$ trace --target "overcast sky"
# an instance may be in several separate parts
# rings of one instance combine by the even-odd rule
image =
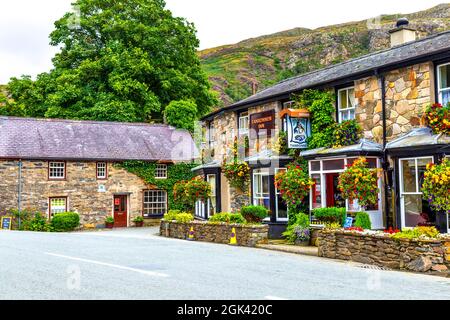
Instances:
[[[419,11],[446,1],[440,0],[409,0],[405,1],[385,0],[368,1],[364,0],[314,0],[303,1],[297,0],[166,0],[168,8],[177,16],[183,16],[196,25],[202,49],[227,44],[231,44],[248,38],[298,27],[316,28],[322,26],[333,24],[366,19],[382,14],[407,13]],[[0,83],[7,83],[10,77],[25,74],[34,75],[51,69],[51,59],[56,49],[49,46],[48,34],[53,30],[53,23],[66,12],[71,10],[71,3],[75,0],[0,0]]]

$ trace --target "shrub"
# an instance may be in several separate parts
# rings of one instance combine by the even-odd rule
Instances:
[[[39,213],[35,213],[33,218],[29,220],[23,222],[22,229],[27,231],[31,231],[46,232],[53,231],[53,227],[51,226],[46,218],[43,214]]]
[[[59,232],[71,231],[78,227],[80,222],[80,218],[78,214],[73,212],[64,212],[66,213],[62,213],[56,214],[54,215],[51,221],[51,226],[53,227],[54,231]]]
[[[310,234],[309,225],[310,227],[310,220],[309,216],[303,213],[296,213],[290,220],[290,222],[285,232],[282,234],[286,239],[289,243],[293,243],[297,240],[304,241],[309,240]],[[306,235],[308,236],[306,240]]]
[[[342,229],[342,227],[341,223],[333,222],[331,223],[325,223],[325,229],[333,230]]]
[[[359,227],[363,229],[372,229],[371,222],[369,215],[365,212],[359,212],[357,213],[356,214],[354,226],[357,227]]]
[[[263,206],[247,206],[241,208],[240,212],[246,221],[259,223],[265,218],[268,216],[268,209]]]
[[[211,187],[210,183],[204,180],[200,177],[196,177],[188,181],[180,181],[175,184],[173,188],[173,192],[174,200],[184,207],[186,211],[187,210],[193,210],[196,200],[204,200],[208,199],[211,193]]]
[[[163,219],[167,221],[172,221],[176,220],[176,215],[182,212],[179,210],[170,210],[165,214],[164,215]]]
[[[343,208],[329,207],[331,208],[318,208],[313,210],[312,213],[314,217],[320,221],[327,223],[339,223],[342,227],[345,223],[346,217],[346,210],[347,209]]]
[[[239,213],[228,213],[224,212],[226,213],[217,213],[210,217],[208,221],[211,223],[215,223],[220,222],[232,224],[245,224],[246,222],[245,218]]]
[[[300,212],[300,213],[295,214],[295,215],[290,222],[290,224],[295,224],[304,227],[309,227],[310,225],[310,219],[309,215],[305,214]]]
[[[141,216],[136,216],[133,220],[133,222],[137,223],[139,222],[143,222],[144,220],[145,219]]]
[[[310,239],[310,233],[311,235],[309,228],[302,227],[298,225],[294,228],[295,239],[294,241],[295,243],[295,240],[302,241],[309,241]]]
[[[179,213],[177,214],[176,215],[175,220],[180,223],[188,223],[194,220],[194,216],[192,214],[188,213]]]

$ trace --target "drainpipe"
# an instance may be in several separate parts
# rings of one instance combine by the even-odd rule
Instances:
[[[21,200],[22,190],[22,170],[23,164],[21,159],[19,159],[18,166],[18,222],[19,230],[21,227],[21,204],[22,198]]]
[[[389,166],[387,154],[385,150],[387,142],[387,128],[386,121],[387,123],[386,110],[386,80],[384,75],[377,75],[381,83],[381,88],[382,110],[382,116],[383,138],[383,161],[382,168],[385,173],[384,178],[384,204],[386,215],[386,223],[387,227],[391,227],[390,220],[390,204],[388,200],[390,186],[389,185],[389,180],[387,174],[389,171]]]

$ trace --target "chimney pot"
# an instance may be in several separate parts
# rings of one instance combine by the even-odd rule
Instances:
[[[417,40],[417,31],[411,27],[409,26],[409,22],[407,18],[401,18],[397,20],[395,29],[389,31],[390,35],[391,43],[391,47],[394,47],[400,45]]]

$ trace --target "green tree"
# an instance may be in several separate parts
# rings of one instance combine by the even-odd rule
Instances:
[[[61,47],[61,51],[53,58],[54,67],[50,72],[40,74],[34,82],[27,75],[19,79],[13,78],[7,86],[16,105],[24,107],[27,116],[53,117],[94,120],[133,121],[162,121],[164,108],[173,100],[193,100],[197,108],[196,117],[206,114],[212,105],[217,104],[217,99],[210,89],[210,85],[200,65],[196,50],[199,44],[194,26],[183,18],[173,17],[171,12],[165,9],[165,2],[161,0],[78,0],[74,3],[79,9],[79,17],[75,17],[73,13],[67,13],[59,20],[55,22],[55,29],[50,35],[51,45]]]
[[[182,100],[178,101],[171,101],[165,109],[164,113],[166,122],[171,125],[177,128],[189,130],[190,132],[194,131],[196,116],[198,113],[197,107],[194,101],[189,100],[187,101]]]

